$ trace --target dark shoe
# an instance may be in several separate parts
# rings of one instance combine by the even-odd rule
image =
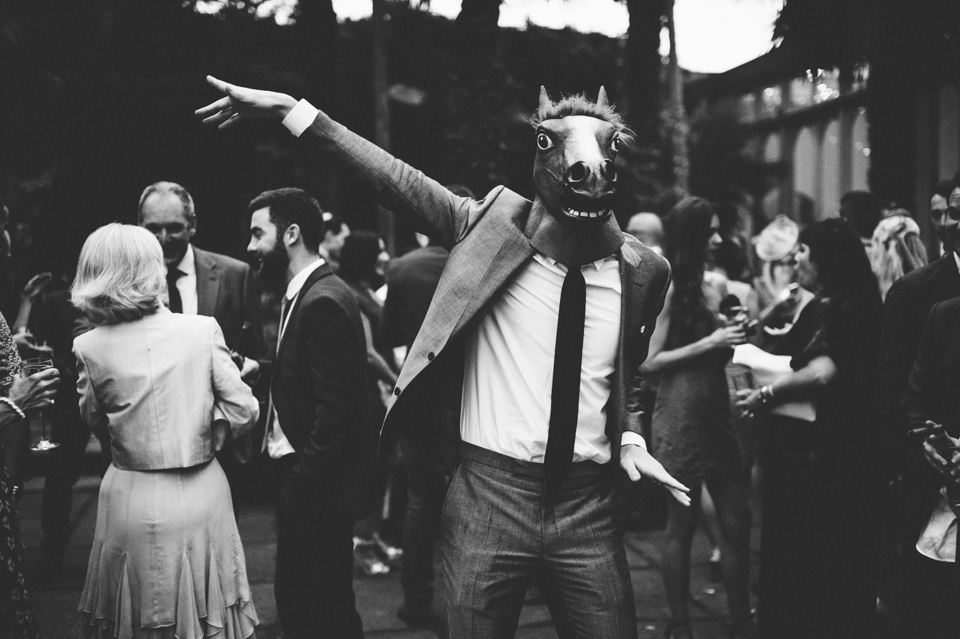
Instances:
[[[392,545],[382,539],[378,533],[373,533],[372,540],[376,547],[377,552],[388,562],[395,562],[403,558],[403,549]]]
[[[383,562],[376,554],[375,545],[372,541],[364,540],[354,536],[354,556],[357,563],[366,575],[371,576],[388,576],[391,570],[390,566]]]
[[[410,608],[405,605],[399,608],[396,613],[398,618],[411,629],[435,629],[441,626],[441,620],[428,609],[422,610]]]

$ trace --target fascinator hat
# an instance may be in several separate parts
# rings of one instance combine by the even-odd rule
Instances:
[[[795,222],[784,215],[778,215],[756,236],[752,240],[757,255],[763,262],[774,262],[786,258],[796,246],[799,236],[799,227]]]

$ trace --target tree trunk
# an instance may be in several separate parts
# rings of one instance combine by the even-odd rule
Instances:
[[[683,90],[684,86],[682,72],[678,63],[674,15],[674,0],[668,0],[666,9],[670,46],[668,77],[670,91],[668,95],[668,126],[670,137],[672,180],[675,188],[686,194],[689,190],[690,163],[688,146],[689,128],[685,108]]]
[[[460,13],[457,18],[456,73],[450,92],[450,119],[447,139],[449,164],[448,180],[464,184],[476,191],[483,192],[505,181],[504,171],[506,123],[503,118],[505,99],[503,93],[505,74],[500,58],[498,25],[500,0],[463,0]]]
[[[372,23],[374,113],[375,121],[375,143],[385,150],[390,150],[390,120],[389,87],[387,71],[386,37],[385,30],[386,0],[373,0]],[[380,236],[384,239],[389,255],[396,255],[395,245],[393,212],[383,207],[378,207],[378,223]]]
[[[627,0],[629,20],[624,56],[624,93],[626,97],[626,121],[636,135],[635,144],[628,146],[622,154],[623,178],[621,189],[628,199],[624,205],[628,210],[621,212],[624,218],[638,210],[650,210],[664,188],[663,180],[661,122],[661,58],[659,52],[659,44],[664,4],[664,0]]]

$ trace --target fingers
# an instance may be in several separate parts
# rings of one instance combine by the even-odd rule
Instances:
[[[738,405],[750,395],[754,391],[751,389],[744,389],[736,391],[736,397],[738,400]]]
[[[224,111],[228,110],[232,113],[233,111],[231,98],[225,97],[218,100],[196,110],[195,115],[204,119],[204,123],[211,123],[207,120],[221,115]]]
[[[691,499],[688,493],[682,492],[670,487],[667,488],[669,492],[677,502],[684,506],[689,507],[691,504]]]
[[[222,130],[230,128],[237,124],[242,118],[242,115],[238,113],[233,113],[227,120],[218,125],[218,129]]]
[[[208,83],[219,91],[227,95],[233,95],[236,86],[218,79],[211,75],[207,75],[206,79]]]
[[[924,441],[923,444],[924,451],[927,458],[935,467],[942,468],[947,465],[946,460],[939,454],[934,446],[928,441]]]

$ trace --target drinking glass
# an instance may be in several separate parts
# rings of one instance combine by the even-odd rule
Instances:
[[[45,409],[40,407],[35,418],[39,420],[40,432],[40,440],[30,448],[36,452],[45,452],[53,449],[59,447],[60,443],[51,441],[47,433],[45,415]],[[53,361],[48,357],[38,357],[24,360],[22,368],[23,375],[27,377],[46,369],[53,367]]]

